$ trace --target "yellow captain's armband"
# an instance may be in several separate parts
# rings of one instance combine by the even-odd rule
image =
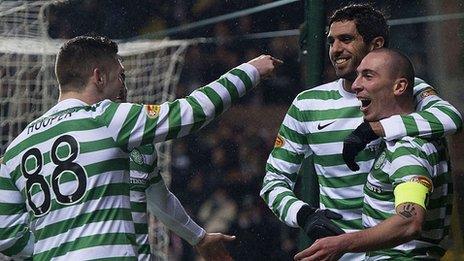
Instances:
[[[409,181],[400,184],[396,187],[394,191],[395,201],[395,209],[399,205],[403,203],[414,203],[421,206],[426,210],[425,204],[427,193],[431,190],[426,186],[418,182]]]

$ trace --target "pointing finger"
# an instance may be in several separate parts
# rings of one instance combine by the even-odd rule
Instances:
[[[229,235],[222,234],[222,239],[226,241],[232,241],[236,239],[236,236],[232,235],[233,236]]]
[[[272,57],[270,57],[274,64],[275,65],[276,64],[280,64],[278,65],[285,63],[283,61],[277,58],[270,56]]]

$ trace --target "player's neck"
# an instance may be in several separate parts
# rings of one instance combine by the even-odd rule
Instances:
[[[100,101],[101,100],[96,99],[96,96],[94,95],[90,95],[89,93],[85,92],[78,92],[72,91],[68,91],[66,92],[62,92],[60,93],[59,102],[67,99],[77,99],[87,104],[94,104]]]
[[[345,91],[350,93],[354,93],[354,92],[351,87],[353,82],[353,81],[343,78],[343,87]]]
[[[413,103],[409,102],[406,102],[400,98],[396,100],[391,103],[388,109],[388,113],[384,118],[390,117],[394,115],[406,115],[414,112],[414,107]]]

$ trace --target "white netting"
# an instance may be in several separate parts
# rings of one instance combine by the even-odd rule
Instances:
[[[58,88],[54,73],[54,66],[55,56],[64,40],[55,40],[49,39],[46,33],[47,24],[42,17],[45,1],[0,1],[0,155],[4,152],[7,146],[29,122],[41,115],[58,101]],[[122,57],[126,72],[126,80],[129,101],[140,103],[158,103],[174,99],[176,87],[183,62],[184,56],[188,43],[184,41],[155,41],[145,40],[133,42],[124,42],[119,44],[119,53]],[[158,260],[167,260],[168,237],[166,229],[158,222],[151,220],[151,234],[158,238],[152,238],[154,252]],[[171,143],[157,144],[159,158],[158,163],[166,183],[170,184],[170,159]]]
[[[47,29],[46,22],[42,17],[42,8],[48,1],[0,1],[0,15],[1,19],[0,28],[0,36],[29,38],[30,37],[45,37],[46,33],[43,31]]]

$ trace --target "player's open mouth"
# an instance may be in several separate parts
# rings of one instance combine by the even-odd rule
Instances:
[[[371,99],[367,98],[358,98],[361,102],[361,108],[360,106],[361,111],[365,112],[364,111],[366,110],[367,110],[367,109],[371,103],[372,102]]]

